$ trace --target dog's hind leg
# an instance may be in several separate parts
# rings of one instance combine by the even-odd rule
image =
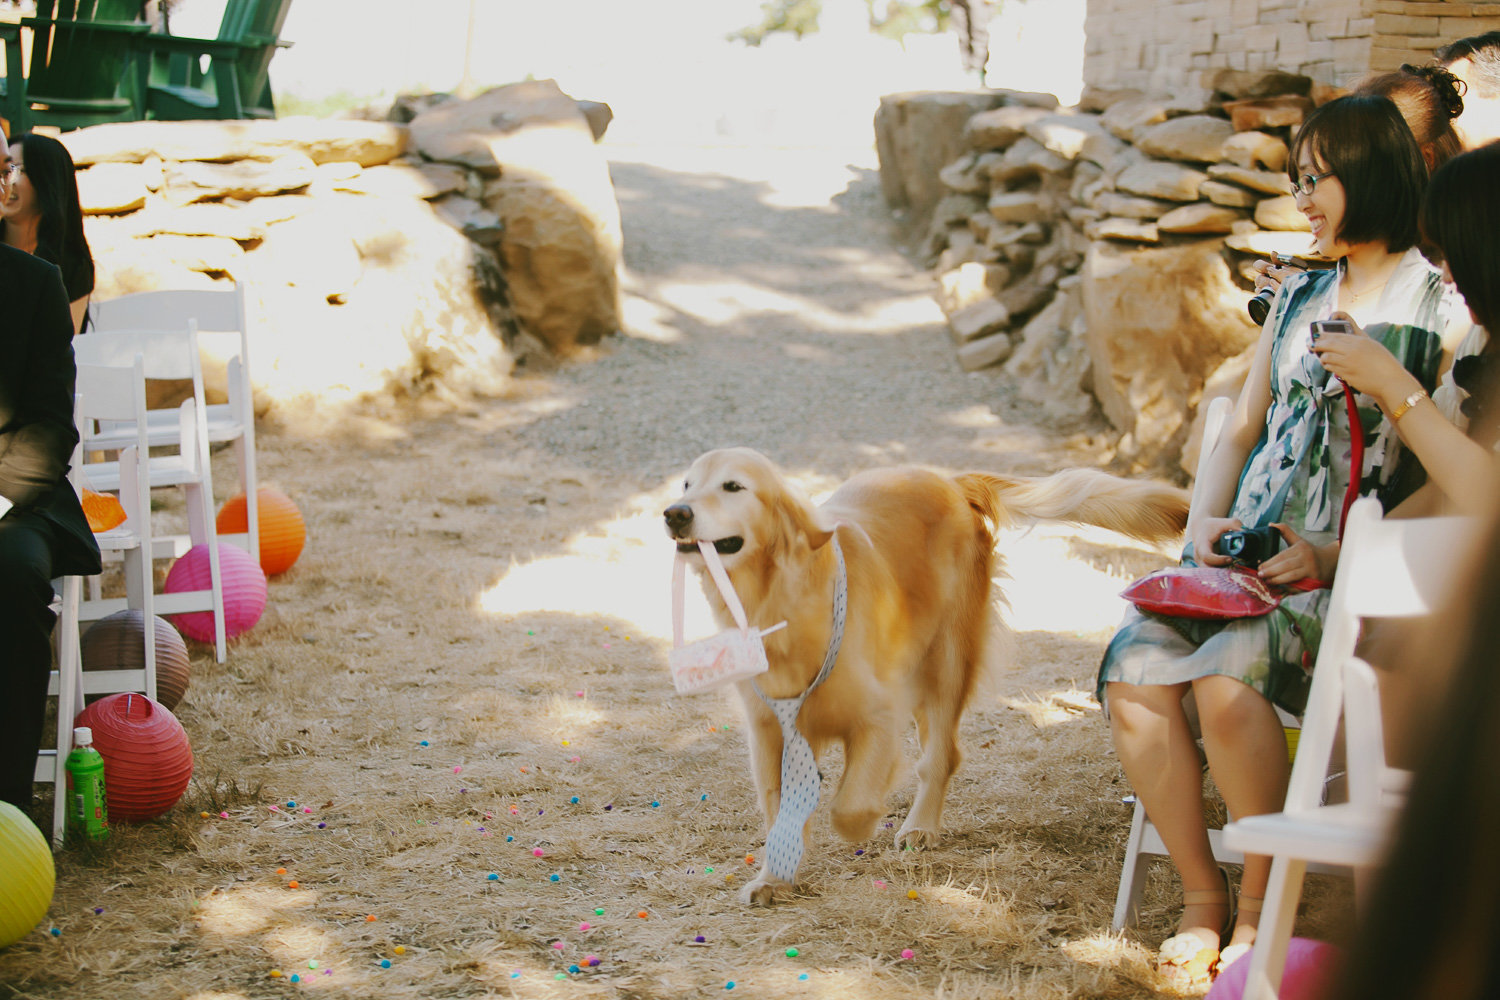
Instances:
[[[963,758],[957,742],[959,722],[969,695],[979,650],[956,636],[938,638],[929,653],[924,667],[928,683],[921,691],[915,713],[921,752],[916,769],[918,781],[917,793],[907,817],[896,834],[896,844],[920,847],[936,841],[941,832],[942,816],[948,785]]]

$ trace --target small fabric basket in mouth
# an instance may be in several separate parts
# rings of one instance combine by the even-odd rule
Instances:
[[[749,627],[743,607],[711,542],[701,541],[697,544],[707,567],[738,627],[686,645],[683,640],[683,612],[685,577],[685,560],[679,556],[675,561],[673,579],[673,613],[674,645],[669,654],[669,668],[676,690],[683,694],[701,693],[765,673],[769,668],[762,637],[785,626],[785,621],[763,631]]]

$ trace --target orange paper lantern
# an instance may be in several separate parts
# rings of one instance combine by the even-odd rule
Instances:
[[[108,531],[124,523],[127,518],[125,511],[116,496],[97,492],[84,487],[80,499],[82,507],[92,532],[97,533]]]
[[[278,574],[290,568],[296,561],[304,547],[306,532],[304,520],[294,502],[278,490],[268,487],[261,487],[257,489],[258,507],[260,563],[267,576]],[[244,533],[248,531],[245,495],[239,494],[226,501],[217,516],[216,524],[219,535]]]

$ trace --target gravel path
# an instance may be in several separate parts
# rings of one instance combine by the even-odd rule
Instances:
[[[521,432],[522,443],[606,473],[636,472],[647,482],[674,475],[705,449],[736,444],[755,446],[792,472],[805,467],[839,479],[861,466],[906,462],[952,467],[1000,467],[1039,472],[1081,457],[1058,452],[1093,449],[1088,440],[1063,440],[1025,424],[1026,413],[1008,410],[1002,382],[993,372],[966,374],[959,367],[940,312],[931,298],[932,276],[894,248],[891,215],[882,203],[874,151],[718,148],[642,149],[621,146],[607,149],[624,222],[628,334],[606,345],[598,358],[551,374],[563,406]]]

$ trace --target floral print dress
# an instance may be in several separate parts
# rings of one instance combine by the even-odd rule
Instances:
[[[1337,539],[1353,449],[1343,385],[1310,352],[1310,322],[1335,313],[1343,266],[1336,269],[1303,273],[1287,280],[1266,322],[1275,330],[1271,356],[1271,397],[1263,432],[1244,465],[1229,514],[1249,527],[1283,521],[1311,544],[1322,545]],[[1106,685],[1111,682],[1150,685],[1176,684],[1215,674],[1234,676],[1292,714],[1302,712],[1330,592],[1322,589],[1290,594],[1270,616],[1225,621],[1203,621],[1146,614],[1129,607],[1100,664],[1097,693],[1107,712]],[[1441,336],[1452,310],[1438,274],[1415,249],[1408,251],[1387,284],[1376,312],[1384,320],[1367,324],[1364,333],[1380,341],[1429,391],[1435,385],[1441,358]],[[1398,438],[1372,398],[1355,394],[1365,447],[1359,492],[1376,495],[1388,510],[1419,485],[1423,475],[1414,458],[1402,452]],[[1190,545],[1183,555],[1184,564],[1193,564]]]

